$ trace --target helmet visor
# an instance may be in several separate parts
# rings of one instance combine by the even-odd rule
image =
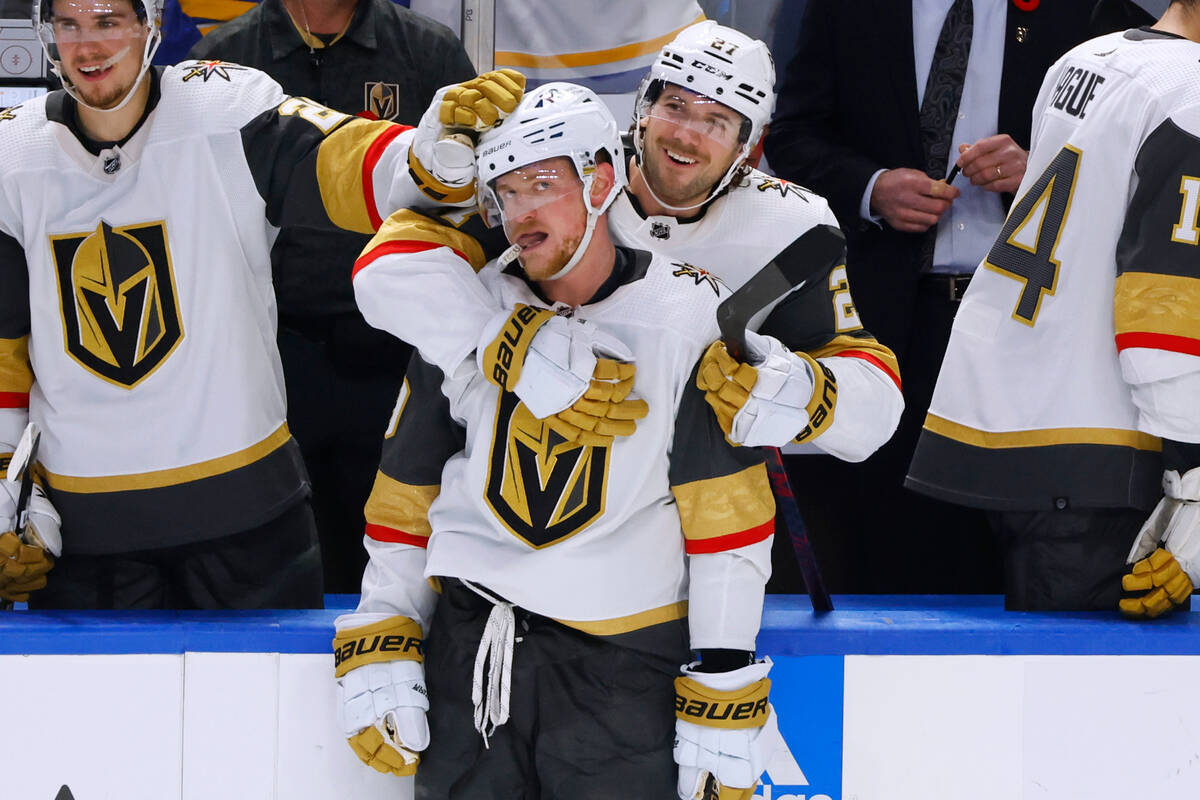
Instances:
[[[129,40],[143,38],[149,33],[149,26],[137,13],[134,5],[126,0],[56,0],[41,4],[38,35],[48,48],[90,42]]]
[[[744,118],[740,113],[725,105],[708,97],[667,84],[653,103],[645,110],[644,115],[659,121],[680,131],[687,131],[705,137],[723,147],[737,146],[742,136]]]
[[[565,158],[553,158],[531,164],[502,174],[481,189],[480,206],[482,216],[489,227],[502,225],[511,242],[515,223],[545,210],[549,206],[567,201],[571,198],[582,199],[582,183],[570,161]]]

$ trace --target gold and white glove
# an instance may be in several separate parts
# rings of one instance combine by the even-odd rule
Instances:
[[[1131,567],[1122,578],[1123,599],[1118,603],[1121,613],[1132,618],[1155,618],[1183,604],[1200,582],[1200,467],[1196,467],[1181,475],[1177,470],[1165,470],[1163,480],[1164,496],[1139,532],[1127,560]]]
[[[394,616],[375,623],[339,631],[333,641],[335,668],[339,697],[339,721],[351,747],[362,761],[378,771],[399,776],[414,776],[420,759],[419,753],[428,746],[430,737],[426,716],[429,706],[423,671],[422,634],[420,626],[408,617]]]
[[[550,310],[518,303],[512,311],[498,312],[487,324],[476,351],[479,367],[489,381],[502,389],[516,394],[535,418],[543,419],[566,412],[585,399],[608,402],[606,386],[593,386],[594,382],[614,384],[612,392],[628,404],[626,386],[631,389],[634,369],[632,352],[616,338],[589,322],[560,317]],[[561,422],[589,431],[585,417],[594,416],[596,407],[585,405],[575,410],[582,416],[570,414]],[[620,422],[641,417],[635,404],[622,409],[609,419]],[[616,370],[598,364],[603,359],[624,363]],[[626,435],[614,429],[615,435]]]
[[[703,355],[697,375],[697,386],[703,391],[728,439],[735,444],[747,446],[782,446],[793,441],[804,442],[816,437],[832,424],[837,392],[836,381],[831,370],[805,354],[790,351],[775,338],[746,331],[747,362],[739,362],[732,357],[722,341],[713,342]]]
[[[609,446],[616,436],[630,436],[636,431],[636,420],[644,418],[648,412],[646,400],[630,397],[636,370],[636,365],[598,357],[592,379],[584,395],[569,408],[548,418],[547,424],[567,441],[594,446]]]
[[[19,522],[16,518],[16,508],[22,480],[27,470],[33,433],[32,424],[23,436],[15,454],[0,457],[0,524],[7,520],[11,528],[0,535],[0,600],[8,603],[27,601],[31,592],[45,587],[48,573],[54,565],[54,558],[62,554],[61,518],[38,484],[33,484],[26,511],[27,516],[23,530],[18,530]]]
[[[410,172],[421,192],[439,204],[458,206],[473,204],[475,197],[475,162],[471,135],[488,129],[515,109],[523,95],[525,79],[521,73],[509,68],[485,73],[464,83],[442,87],[436,92],[432,101],[419,122],[410,147],[409,160]]]
[[[772,663],[768,657],[730,672],[710,673],[697,672],[695,662],[682,668],[683,676],[675,680],[676,731],[674,757],[678,767],[677,793],[681,800],[706,800],[714,795],[706,789],[715,781],[719,800],[750,800],[779,739],[776,716],[769,702],[770,681],[767,677]]]

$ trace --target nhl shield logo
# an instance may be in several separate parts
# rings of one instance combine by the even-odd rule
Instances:
[[[610,452],[607,447],[586,446],[568,442],[552,430],[546,421],[535,418],[513,393],[501,392],[491,450],[485,500],[505,527],[532,547],[539,549],[559,542],[579,532],[601,515],[604,510]]]
[[[79,364],[97,376],[122,388],[133,388],[160,366],[183,338],[183,334],[164,221],[159,221],[114,228],[102,220],[94,231],[50,237],[52,255],[57,275],[66,351]]]
[[[399,112],[399,104],[398,100],[399,88],[398,83],[368,82],[365,85],[365,97],[364,106],[366,110],[380,120],[394,120]]]

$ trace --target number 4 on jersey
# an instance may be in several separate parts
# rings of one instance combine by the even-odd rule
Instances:
[[[985,266],[1024,282],[1024,287],[1012,315],[1013,319],[1031,326],[1035,323],[1043,297],[1055,293],[1060,263],[1053,257],[1070,208],[1082,153],[1067,145],[1058,153],[1035,183],[1012,209],[1000,234],[985,260]]]

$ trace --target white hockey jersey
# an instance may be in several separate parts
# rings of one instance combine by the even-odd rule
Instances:
[[[599,636],[637,636],[656,626],[688,618],[692,647],[754,650],[770,556],[775,507],[760,453],[728,444],[695,383],[695,366],[705,347],[718,336],[714,309],[727,290],[712,276],[642,251],[618,250],[619,285],[606,297],[566,311],[595,324],[631,347],[639,366],[635,393],[647,401],[650,410],[633,434],[604,447],[569,445],[528,412],[515,396],[486,381],[472,360],[443,381],[441,371],[415,357],[384,448],[381,470],[367,508],[367,547],[371,554],[358,613],[338,620],[339,629],[359,625],[398,613],[428,625],[434,597],[424,577],[453,577],[473,581],[521,607]],[[494,262],[480,273],[481,283],[505,308],[520,303],[549,306],[522,278],[500,273]]]
[[[418,200],[406,167],[407,140],[402,127],[352,118],[301,99],[286,97],[275,82],[259,71],[219,62],[189,62],[152,74],[151,109],[126,142],[100,150],[87,148],[79,134],[72,101],[59,91],[0,113],[0,453],[11,451],[28,418],[43,430],[40,459],[48,494],[63,517],[64,548],[79,553],[130,551],[222,536],[269,521],[308,491],[303,466],[285,423],[284,385],[275,340],[275,307],[269,252],[281,220],[372,232],[389,210]]]
[[[1024,179],[1003,230],[975,276],[959,310],[907,485],[953,502],[985,508],[1027,510],[1078,507],[1151,507],[1161,495],[1161,438],[1200,443],[1200,44],[1148,30],[1132,30],[1091,40],[1070,51],[1047,74],[1035,107],[1032,151]]]

